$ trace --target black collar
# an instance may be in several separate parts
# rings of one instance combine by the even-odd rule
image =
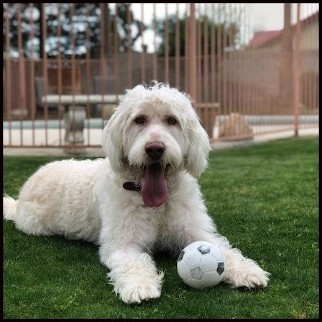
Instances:
[[[126,182],[124,183],[123,184],[123,188],[126,190],[136,191],[140,191],[141,189],[141,185],[139,184],[137,185],[133,182]]]

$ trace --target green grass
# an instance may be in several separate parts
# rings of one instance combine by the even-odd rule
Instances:
[[[28,236],[16,230],[12,222],[4,222],[4,318],[315,318],[319,318],[318,255],[318,138],[302,138],[277,141],[249,147],[220,151],[211,154],[208,169],[201,177],[200,183],[210,215],[214,218],[220,232],[227,237],[234,246],[240,248],[245,255],[257,261],[266,270],[272,274],[268,287],[264,290],[246,291],[231,289],[225,283],[207,290],[195,290],[185,286],[178,276],[176,269],[176,260],[162,255],[156,255],[157,268],[166,271],[161,298],[138,305],[126,305],[116,297],[106,277],[107,269],[100,263],[97,246],[86,242],[66,240],[60,237],[46,237]],[[47,157],[4,157],[4,191],[13,196],[17,195],[22,184],[39,166],[55,159]]]

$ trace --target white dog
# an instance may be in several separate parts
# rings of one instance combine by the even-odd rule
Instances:
[[[208,215],[198,186],[197,179],[205,169],[210,148],[208,137],[201,125],[189,99],[177,90],[161,83],[156,83],[150,87],[139,85],[128,91],[103,131],[101,142],[107,158],[103,159],[79,161],[67,160],[50,163],[40,168],[23,186],[17,201],[8,196],[4,197],[4,217],[15,222],[17,228],[28,234],[43,235],[61,234],[71,239],[81,239],[98,243],[101,262],[110,270],[108,275],[115,291],[125,303],[137,303],[160,296],[163,273],[158,271],[152,257],[153,253],[159,250],[165,250],[177,256],[184,247],[194,241],[200,240],[209,241],[222,249],[225,257],[225,270],[224,281],[234,287],[263,287],[267,285],[269,273],[265,272],[254,261],[243,256],[238,249],[232,248],[226,238],[219,235],[212,220]]]

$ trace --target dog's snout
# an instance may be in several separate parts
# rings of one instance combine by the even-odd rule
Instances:
[[[158,160],[161,158],[165,151],[165,146],[163,143],[159,142],[154,142],[146,144],[145,149],[146,152],[149,157],[153,160]]]

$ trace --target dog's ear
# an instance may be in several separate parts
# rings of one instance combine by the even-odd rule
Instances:
[[[126,95],[120,99],[120,103],[111,117],[107,124],[103,130],[101,137],[101,144],[104,151],[110,162],[112,168],[115,172],[119,172],[123,170],[127,162],[125,158],[124,147],[124,139],[126,135],[126,125],[130,116],[132,107],[137,105],[142,98],[142,94],[145,90],[144,85],[138,85],[130,90],[126,90]]]
[[[122,128],[123,130],[122,122],[123,122],[121,117],[119,111],[116,110],[111,117],[104,129],[101,135],[101,143],[103,150],[108,158],[110,162],[111,166],[114,171],[119,172],[122,168],[124,156],[123,143],[123,137]]]
[[[188,172],[195,177],[199,177],[203,173],[207,166],[208,162],[208,155],[211,148],[209,141],[208,135],[204,129],[201,125],[198,119],[197,115],[193,120],[190,120],[188,128],[189,141],[188,152],[185,167]]]

